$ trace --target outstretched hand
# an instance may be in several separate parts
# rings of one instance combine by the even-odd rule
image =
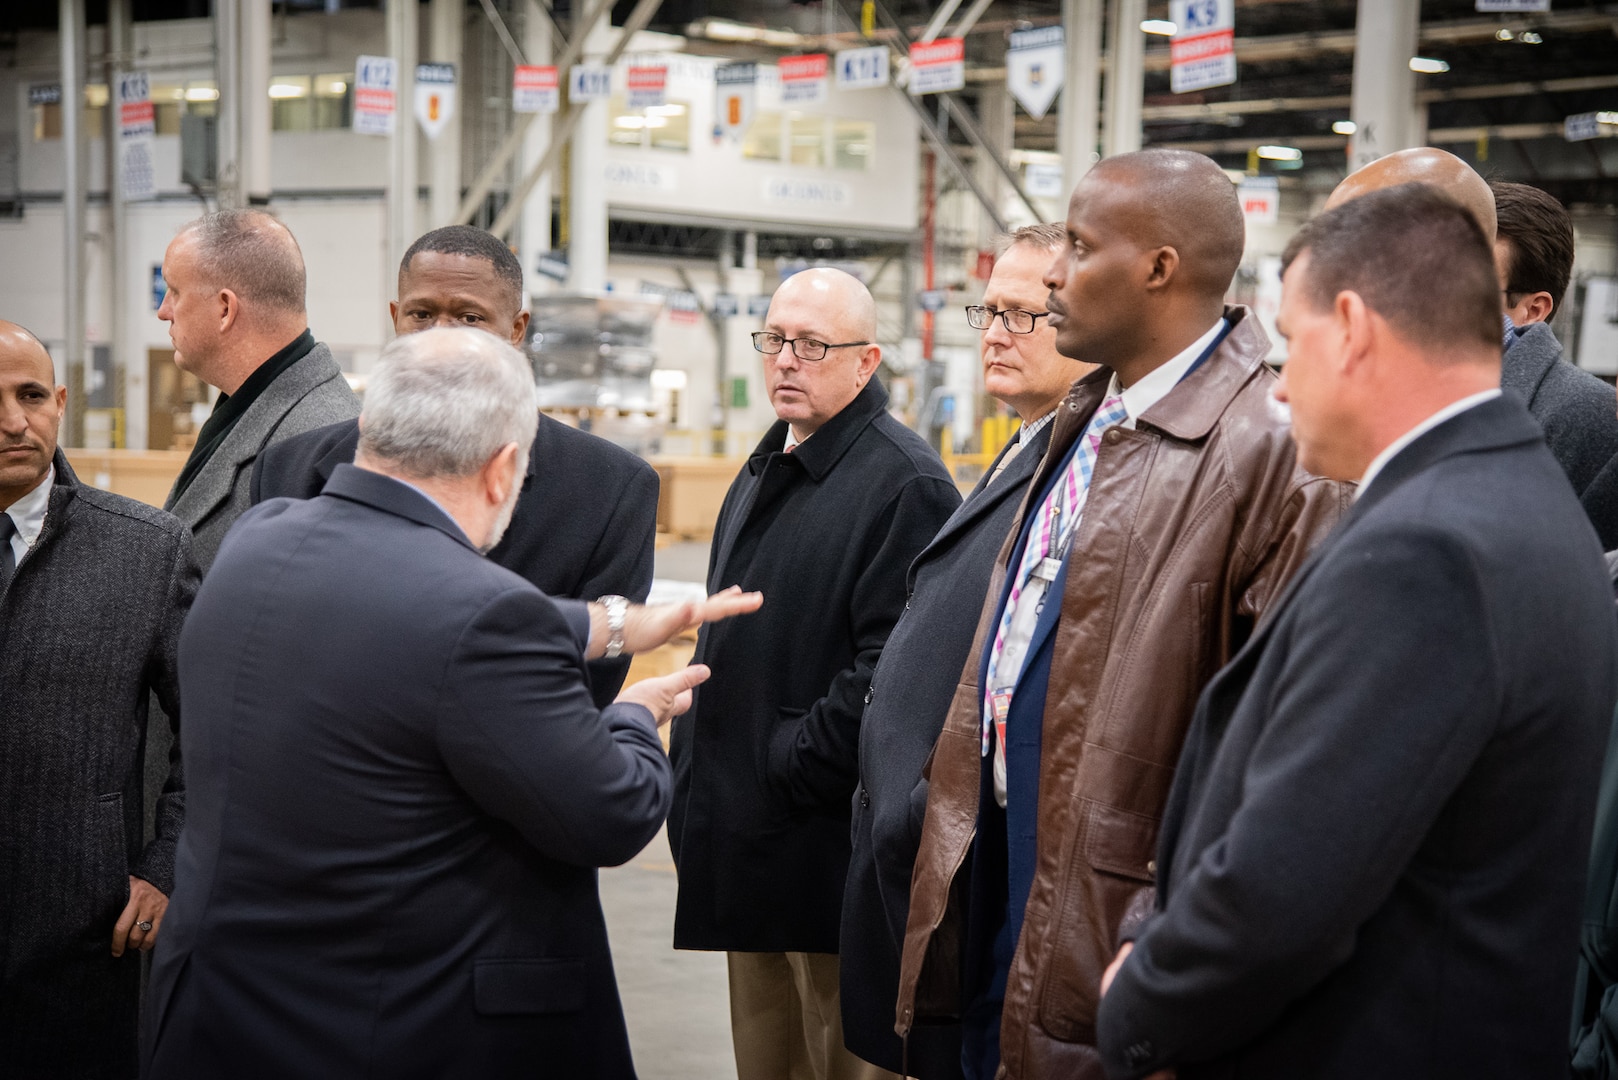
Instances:
[[[759,592],[743,593],[739,586],[733,586],[702,601],[655,605],[630,605],[625,618],[623,652],[632,654],[648,651],[664,644],[685,631],[707,623],[758,610],[764,599]],[[605,611],[600,604],[591,603],[590,607],[592,627],[587,659],[596,659],[604,654],[608,636]]]
[[[692,689],[708,679],[712,671],[705,665],[694,664],[667,675],[641,680],[626,688],[618,695],[616,702],[639,704],[650,710],[658,727],[665,725],[674,717],[688,711],[692,702]]]

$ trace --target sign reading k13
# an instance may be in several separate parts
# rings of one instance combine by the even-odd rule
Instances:
[[[1171,91],[1178,93],[1232,84],[1236,79],[1236,65],[1234,49],[1234,0],[1171,0],[1170,12],[1177,29],[1171,40]]]

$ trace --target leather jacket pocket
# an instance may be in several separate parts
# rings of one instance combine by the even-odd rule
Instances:
[[[1075,851],[1069,861],[1061,911],[1056,913],[1055,947],[1048,956],[1049,971],[1039,1003],[1041,1026],[1057,1039],[1094,1045],[1094,1027],[1101,975],[1114,956],[1117,931],[1135,896],[1154,884],[1158,819],[1083,799],[1082,820]]]
[[[488,959],[474,961],[473,976],[474,1007],[481,1016],[499,1016],[561,1014],[582,1011],[586,1002],[586,962],[582,959]]]

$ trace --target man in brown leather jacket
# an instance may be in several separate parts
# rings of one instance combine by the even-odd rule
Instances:
[[[999,559],[971,653],[930,767],[930,789],[904,947],[896,1027],[901,1037],[931,1017],[961,1017],[967,1078],[1102,1077],[1094,1042],[1099,983],[1125,921],[1149,910],[1158,824],[1198,691],[1244,642],[1298,564],[1345,510],[1349,489],[1299,469],[1284,412],[1271,401],[1270,343],[1250,311],[1222,304],[1244,248],[1244,222],[1232,184],[1211,159],[1184,151],[1154,150],[1106,159],[1072,193],[1067,244],[1045,276],[1059,352],[1103,366],[1074,387],[1057,415],[1049,449]]]

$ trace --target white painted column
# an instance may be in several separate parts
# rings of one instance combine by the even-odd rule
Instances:
[[[575,292],[596,293],[604,288],[607,275],[608,219],[605,183],[606,154],[608,138],[608,104],[605,100],[588,103],[571,137],[568,200],[568,290]],[[585,50],[585,56],[598,63],[610,50],[617,33],[603,20],[592,33]]]
[[[527,288],[530,294],[550,291],[552,280],[537,274],[539,256],[550,250],[553,183],[551,173],[547,172],[527,195],[518,228],[518,249]],[[542,7],[543,0],[525,0],[522,51],[530,64],[544,66],[553,64],[556,50],[550,29],[550,19]],[[552,137],[553,125],[551,115],[540,115],[535,117],[526,134],[519,155],[518,176],[524,176],[536,166],[546,153]],[[565,85],[569,73],[558,72],[559,81]]]
[[[395,132],[389,137],[390,167],[387,194],[387,252],[384,281],[392,282],[404,252],[419,234],[419,190],[417,144],[418,127],[414,115],[414,70],[418,56],[418,0],[387,0],[388,53],[397,63]]]
[[[214,22],[215,72],[218,95],[215,108],[216,190],[219,209],[237,208],[247,205],[246,181],[243,166],[243,79],[241,49],[241,30],[242,14],[240,0],[213,0]]]
[[[1104,157],[1140,150],[1142,144],[1142,116],[1144,92],[1144,36],[1139,26],[1146,13],[1146,0],[1111,0],[1110,9],[1105,142]]]
[[[1015,103],[1005,82],[984,85],[979,95],[978,108],[979,125],[987,145],[1003,159],[1009,161],[1014,143]],[[976,155],[973,166],[976,179],[993,200],[1002,217],[1009,221],[1026,222],[1029,214],[1020,199],[1008,200],[1009,187],[996,164],[982,153]],[[977,243],[980,249],[987,249],[997,231],[993,222],[974,201],[970,208],[977,222]]]
[[[430,49],[427,54],[431,62],[454,64],[457,78],[455,110],[437,138],[430,143],[430,193],[429,228],[438,228],[452,223],[460,200],[462,147],[462,118],[471,106],[464,60],[464,30],[465,0],[432,0]]]
[[[240,163],[241,189],[245,197],[243,205],[268,205],[272,188],[270,167],[271,139],[271,101],[268,95],[271,73],[271,4],[260,0],[247,0],[241,3],[239,14],[240,110]]]
[[[1409,60],[1416,55],[1420,10],[1419,0],[1358,0],[1351,114],[1357,129],[1351,138],[1348,168],[1350,172],[1389,153],[1418,145],[1415,118],[1415,75],[1409,68]]]
[[[119,75],[131,70],[132,24],[129,0],[109,0],[105,78],[109,93],[105,129],[108,211],[108,227],[103,249],[106,253],[109,307],[105,337],[111,353],[113,371],[122,375],[125,447],[145,450],[147,425],[147,390],[144,351],[131,346],[128,322],[130,240],[128,206],[123,194],[124,173],[117,91]]]
[[[63,347],[56,376],[66,384],[75,369],[82,371],[87,356],[85,256],[87,186],[85,130],[83,121],[87,47],[85,0],[59,0],[59,37],[60,41],[62,144],[64,155],[64,298]]]
[[[1062,14],[1065,35],[1064,84],[1058,107],[1058,147],[1062,160],[1064,183],[1069,192],[1089,169],[1097,155],[1101,94],[1102,0],[1063,0]],[[1061,201],[1065,210],[1065,194]]]

